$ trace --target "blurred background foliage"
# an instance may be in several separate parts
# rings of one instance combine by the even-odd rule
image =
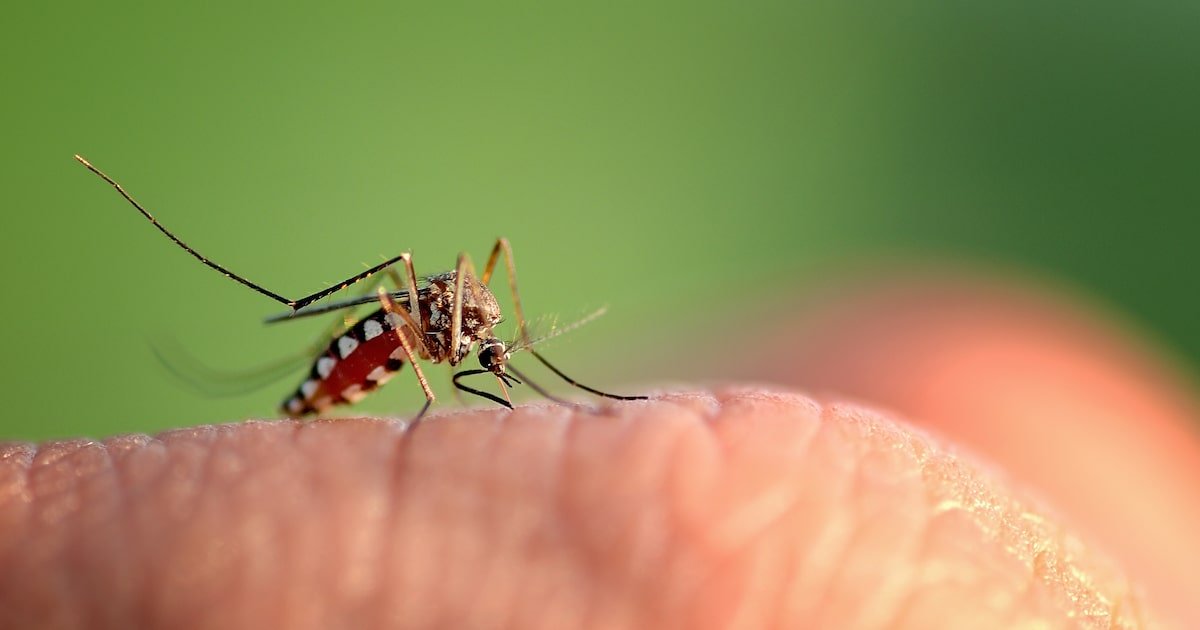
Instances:
[[[0,438],[105,435],[270,414],[300,375],[242,397],[213,399],[183,389],[154,358],[149,344],[173,339],[203,362],[225,369],[246,368],[294,352],[320,334],[321,322],[259,323],[278,306],[220,277],[172,247],[114,193],[70,159],[79,152],[110,173],[172,228],[208,256],[287,296],[306,294],[399,251],[412,250],[419,273],[448,269],[460,249],[481,260],[498,234],[514,242],[526,310],[572,317],[607,303],[611,314],[556,344],[551,354],[580,379],[615,390],[672,376],[645,373],[642,357],[680,355],[720,333],[741,302],[797,293],[865,260],[917,259],[1008,268],[1088,293],[1162,339],[1186,361],[1200,359],[1197,148],[1200,144],[1200,6],[1193,2],[636,3],[386,3],[352,6],[327,3],[22,3],[8,7],[0,31],[4,62],[4,210],[0,215],[7,408]],[[407,372],[354,410],[409,416],[421,397]],[[443,392],[448,378],[439,367],[430,375]]]

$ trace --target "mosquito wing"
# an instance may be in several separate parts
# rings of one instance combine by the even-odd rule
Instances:
[[[210,397],[227,397],[238,396],[258,390],[295,372],[304,364],[311,362],[311,357],[307,351],[286,356],[274,361],[253,368],[238,370],[227,370],[210,367],[186,350],[176,339],[170,337],[151,343],[151,350],[162,366],[183,384],[203,395]]]

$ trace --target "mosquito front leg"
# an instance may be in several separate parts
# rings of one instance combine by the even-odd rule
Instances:
[[[453,298],[451,328],[450,361],[451,365],[457,365],[458,353],[462,331],[462,313],[464,301],[464,292],[468,287],[472,294],[472,302],[475,303],[475,284],[477,280],[474,267],[469,255],[464,252],[459,255],[456,266],[455,290]],[[468,276],[470,281],[467,285]]]
[[[528,346],[530,352],[536,359],[569,384],[599,396],[619,400],[643,400],[646,396],[625,396],[608,393],[582,384],[568,376],[553,365],[533,347],[528,335],[527,325],[522,309],[517,284],[514,259],[510,243],[502,236],[496,242],[490,254],[481,279],[485,285],[490,279],[500,255],[503,254],[508,274],[508,278],[521,337],[520,341]],[[544,396],[556,401],[562,402],[526,379],[524,379]]]
[[[521,342],[528,344],[529,340],[526,320],[524,316],[517,286],[514,258],[512,252],[511,246],[507,238],[499,237],[496,242],[485,265],[483,275],[479,278],[484,285],[488,285],[500,255],[503,253],[513,300],[514,309],[517,319]]]
[[[393,331],[399,341],[403,352],[411,365],[426,398],[426,403],[410,424],[415,423],[424,416],[436,398],[416,358],[416,353],[402,326],[394,326]],[[408,324],[412,318],[406,316],[403,308],[398,308],[388,293],[381,288],[378,292],[379,299],[383,309],[388,315],[395,314],[400,315],[405,322],[410,327],[410,331],[420,330]]]

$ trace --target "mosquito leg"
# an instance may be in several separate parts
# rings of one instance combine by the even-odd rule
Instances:
[[[410,254],[406,253],[400,256],[405,266],[407,286],[409,293],[409,311],[416,319],[415,325],[411,323],[418,334],[417,338],[422,341],[425,331],[421,323],[421,317],[420,304],[416,277]],[[421,344],[423,347],[423,340]]]
[[[507,271],[508,279],[513,299],[514,310],[516,314],[520,336],[523,343],[529,344],[527,324],[523,311],[517,285],[514,259],[509,241],[503,237],[499,237],[496,242],[489,256],[480,280],[484,285],[488,285],[500,255],[503,254]]]
[[[408,288],[408,311],[402,308],[395,311],[416,334],[417,348],[422,356],[428,356],[428,351],[424,343],[425,331],[422,321],[416,277],[410,254],[406,253],[400,255],[400,259],[404,264],[406,275],[402,278],[394,268],[390,268],[386,271],[398,288]]]
[[[340,317],[335,321],[328,334],[329,337],[335,337],[345,330],[353,326],[357,320],[353,312],[356,308],[350,308]],[[356,295],[356,297],[363,297],[376,290],[384,278],[384,276],[377,276],[366,282],[362,289]],[[395,275],[393,271],[389,267],[388,274],[390,276]]]
[[[461,406],[466,406],[467,402],[463,396],[457,385],[457,382],[453,367],[451,367],[449,374],[451,376],[453,388],[451,390],[456,401]]]
[[[522,343],[530,344],[526,322],[522,309],[517,285],[515,267],[511,246],[506,238],[502,237],[497,239],[486,264],[481,280],[486,284],[490,279],[500,255],[503,254],[508,273],[508,277]],[[569,384],[573,386],[601,397],[619,400],[642,400],[648,398],[644,396],[626,396],[613,394],[592,388],[576,381],[551,364],[536,350],[530,347],[530,351],[536,359]],[[542,395],[552,400],[561,401],[536,387]]]
[[[414,426],[426,413],[436,398],[416,359],[414,349],[403,328],[396,325],[393,330],[407,359],[411,365],[426,398],[426,403],[408,426]],[[389,315],[394,313],[402,316],[404,308],[398,308],[388,293],[380,288],[378,293],[380,302],[384,311]],[[412,318],[406,318],[406,324]],[[416,329],[410,328],[410,332]]]
[[[365,279],[403,259],[404,255],[399,255],[356,275],[308,296],[294,300],[290,299],[263,287],[209,259],[183,241],[163,225],[147,210],[141,205],[117,182],[81,156],[76,155],[75,159],[88,169],[114,188],[126,201],[134,207],[164,235],[178,246],[205,265],[227,277],[261,294],[287,306],[294,311]]]
[[[450,362],[452,366],[458,363],[458,351],[462,330],[462,312],[464,300],[464,291],[469,288],[474,299],[476,282],[478,282],[474,267],[469,255],[464,252],[459,254],[456,266],[455,292],[453,297],[451,331],[451,342],[450,346],[451,352]],[[470,284],[466,284],[469,278]]]
[[[385,270],[400,261],[410,258],[410,255],[406,252],[387,260],[356,275],[308,296],[286,303],[295,311],[370,277],[376,273]]]

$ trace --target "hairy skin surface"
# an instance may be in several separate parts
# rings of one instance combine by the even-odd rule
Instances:
[[[0,620],[19,628],[358,628],[362,627],[461,628],[863,628],[1120,627],[1148,627],[1150,615],[1126,580],[1007,479],[895,419],[850,405],[823,406],[797,395],[758,387],[663,394],[650,401],[617,404],[597,414],[548,405],[436,415],[409,433],[396,421],[370,420],[250,422],[96,441],[0,445]]]

